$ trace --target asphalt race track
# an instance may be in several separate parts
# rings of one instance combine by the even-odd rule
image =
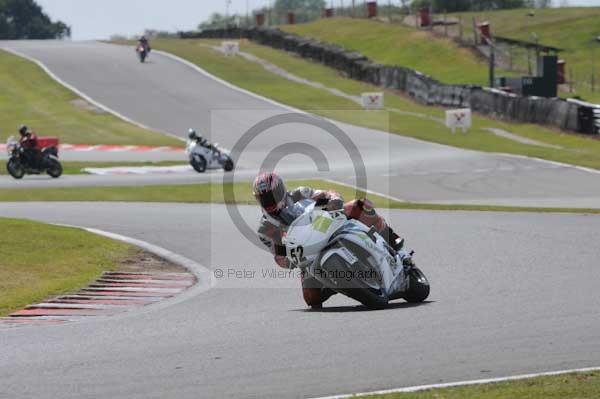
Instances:
[[[134,63],[133,48],[93,42],[26,42],[0,42],[0,47],[16,50],[40,61],[61,79],[101,103],[131,119],[160,131],[185,136],[189,127],[195,127],[227,148],[232,148],[244,133],[257,123],[269,117],[290,111],[270,102],[262,100],[225,86],[180,62],[159,54],[152,54],[148,64]],[[568,167],[529,159],[479,153],[420,141],[347,125],[339,125],[358,148],[367,168],[368,188],[407,200],[429,202],[498,204],[505,205],[591,207],[600,207],[600,175]],[[250,142],[238,161],[242,179],[247,180],[262,164],[267,154],[274,151],[274,157],[287,155],[277,168],[284,175],[316,176],[334,178],[351,184],[355,184],[353,161],[358,161],[329,134],[319,128],[294,123],[270,128]],[[0,187],[119,184],[148,184],[148,177],[118,176],[101,179],[89,177],[71,177],[47,183],[48,179],[26,179],[18,183],[7,177],[0,178]],[[294,148],[283,150],[280,146],[291,142],[300,142],[317,148],[326,157],[329,172],[317,173],[314,162],[305,155],[288,155]],[[156,176],[156,183],[170,183],[169,179]],[[384,125],[387,119],[385,114],[380,117]]]
[[[98,319],[58,326],[24,326],[0,330],[0,398],[165,398],[234,397],[267,398],[310,397],[600,365],[600,293],[597,288],[600,281],[600,216],[565,214],[401,211],[381,211],[417,252],[416,259],[433,284],[429,302],[413,307],[401,301],[383,311],[367,311],[342,296],[333,297],[324,311],[307,311],[295,275],[278,276],[270,254],[253,246],[236,229],[223,205],[108,203],[2,203],[0,215],[97,228],[150,242],[199,262],[214,272],[215,287],[167,306],[150,307],[121,318]],[[173,60],[154,54],[148,66],[136,63],[132,49],[97,43],[3,43],[42,60],[59,76],[111,108],[156,129],[178,133],[192,125],[213,127],[212,139],[230,147],[252,125],[266,116],[282,112],[277,107],[226,87]],[[532,160],[466,151],[342,125],[346,132],[361,148],[369,176],[369,188],[403,198],[428,201],[587,206],[600,198],[599,174]],[[352,173],[352,164],[344,150],[315,128],[293,124],[273,129],[250,144],[240,164],[240,179],[249,179],[265,158],[264,152],[288,141],[300,141],[320,146],[332,161],[325,176],[343,180]],[[217,179],[223,175],[215,172],[206,175],[109,177],[67,176],[57,182],[65,185],[170,183]],[[286,176],[313,176],[315,166],[303,155],[290,155],[281,168]],[[258,208],[245,206],[238,208],[247,223],[257,223]],[[55,182],[41,178],[25,179],[21,185],[42,186]],[[1,179],[1,187],[16,187],[13,181]],[[210,109],[231,109],[215,116]]]
[[[274,269],[270,254],[257,250],[237,233],[223,206],[152,204],[82,204],[8,204],[1,207],[0,216],[22,217],[95,227],[145,240],[181,254],[215,270],[257,271],[255,278],[234,277],[219,279],[215,288],[173,306],[120,319],[99,320],[52,327],[25,327],[0,331],[0,397],[124,398],[273,397],[305,397],[561,369],[600,365],[599,260],[600,218],[580,215],[558,215],[396,211],[388,214],[393,224],[407,231],[409,246],[417,251],[417,259],[432,281],[431,303],[410,307],[402,302],[385,311],[363,311],[346,298],[334,297],[325,312],[306,312],[296,278],[261,278],[262,271]],[[242,214],[249,219],[257,218],[256,207],[241,207]]]

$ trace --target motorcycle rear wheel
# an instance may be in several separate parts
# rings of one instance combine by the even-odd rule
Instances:
[[[18,179],[22,179],[24,176],[26,171],[25,170],[24,166],[17,160],[13,158],[11,158],[7,163],[7,171],[13,178]]]
[[[48,161],[47,174],[53,178],[58,178],[62,175],[63,171],[63,170],[62,166],[58,160],[51,158]]]

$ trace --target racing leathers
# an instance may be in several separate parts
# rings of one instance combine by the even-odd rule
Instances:
[[[35,133],[31,131],[27,131],[26,133],[22,135],[19,141],[20,146],[23,150],[23,156],[27,164],[31,167],[37,167],[40,161],[41,155],[41,151],[37,148],[38,144],[38,140]]]
[[[148,39],[146,37],[142,37],[138,40],[138,44],[142,46],[144,46],[143,47],[147,53],[150,53],[151,49]]]
[[[367,199],[356,200],[344,203],[342,196],[334,191],[317,190],[309,187],[299,187],[287,194],[286,201],[286,208],[301,200],[308,199],[314,200],[317,206],[330,210],[343,209],[348,218],[357,220],[369,227],[374,227],[392,247],[396,246],[399,238],[387,224],[384,218],[377,214],[371,202]],[[277,218],[264,212],[258,231],[259,238],[266,246],[270,248],[278,265],[284,268],[289,268],[290,266],[282,240],[283,229],[294,220],[285,220],[285,207]],[[304,301],[311,307],[318,308],[335,292],[325,287],[316,279],[302,272],[301,278]]]

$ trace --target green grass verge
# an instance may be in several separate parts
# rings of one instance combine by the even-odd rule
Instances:
[[[527,379],[517,381],[505,382],[430,390],[412,393],[398,393],[383,395],[364,396],[365,399],[541,399],[562,399],[566,398],[577,399],[597,399],[600,395],[600,370],[582,373],[574,373],[555,376],[550,376]]]
[[[184,162],[178,161],[158,161],[154,162],[150,161],[144,162],[127,162],[112,161],[108,162],[62,162],[63,170],[63,174],[68,175],[84,174],[81,169],[88,168],[102,168],[125,167],[137,167],[152,166],[156,167],[165,166],[188,165]],[[0,175],[9,175],[6,169],[3,165],[0,169]]]
[[[460,47],[450,39],[431,36],[429,32],[397,24],[390,24],[364,19],[354,19],[343,17],[328,19],[321,19],[310,23],[279,26],[282,30],[293,33],[340,45],[349,50],[359,51],[374,61],[389,65],[399,65],[415,69],[448,84],[474,84],[487,85],[489,80],[486,62],[477,56],[469,49]]]
[[[361,19],[335,18],[318,20],[312,23],[280,26],[283,30],[337,44],[361,52],[373,60],[381,63],[411,67],[429,75],[445,83],[467,83],[488,85],[487,63],[468,49],[460,47],[452,40],[432,35],[426,31],[406,26]],[[538,36],[540,43],[565,49],[559,56],[567,61],[568,69],[572,67],[575,93],[560,92],[560,96],[567,97],[576,95],[593,102],[600,102],[600,77],[597,69],[595,92],[591,88],[592,56],[600,54],[600,43],[594,41],[600,32],[597,21],[600,16],[600,7],[579,7],[575,8],[558,8],[536,9],[534,18],[528,16],[529,9],[520,9],[448,14],[448,17],[462,17],[465,38],[473,37],[472,18],[475,17],[478,22],[487,21],[491,22],[492,33],[496,35],[531,41],[533,32]],[[513,65],[523,71],[527,71],[527,51],[516,48],[513,53]],[[523,75],[520,73],[500,70],[496,71],[498,76]],[[596,69],[599,62],[596,57]],[[535,72],[535,59],[533,67]]]
[[[424,140],[474,150],[523,155],[600,169],[600,141],[579,135],[565,133],[538,125],[501,122],[496,120],[475,115],[473,119],[473,128],[465,135],[452,135],[444,125],[428,118],[444,118],[444,109],[439,107],[429,107],[418,104],[400,94],[390,91],[386,91],[386,106],[395,111],[419,113],[424,117],[413,116],[395,112],[383,113],[361,111],[360,106],[352,101],[336,96],[323,90],[296,83],[267,71],[259,64],[247,61],[241,57],[226,57],[212,49],[206,47],[207,43],[214,45],[221,41],[199,40],[157,40],[152,44],[155,48],[170,52],[195,63],[209,72],[240,87],[288,105],[352,124],[385,130],[389,128],[390,132]],[[335,70],[268,47],[242,41],[241,46],[242,50],[256,55],[294,74],[353,95],[375,90],[375,87],[343,77]],[[524,144],[494,135],[484,128],[499,128],[518,135],[563,148],[556,149]]]
[[[47,201],[84,201],[127,202],[158,202],[181,203],[231,203],[256,205],[251,189],[251,183],[233,183],[228,188],[234,192],[234,198],[227,197],[224,193],[224,185],[216,183],[211,183],[191,185],[156,185],[129,187],[88,187],[13,189],[0,189],[0,202]],[[307,186],[337,190],[347,200],[366,197],[371,199],[378,208],[435,210],[444,211],[449,210],[472,211],[519,212],[554,212],[600,214],[600,209],[558,208],[471,205],[436,204],[403,202],[391,200],[377,195],[365,194],[347,186],[318,180],[294,180],[287,183],[288,187]]]
[[[465,35],[472,35],[472,26],[471,22],[473,15],[480,21],[486,20],[490,21],[493,33],[502,36],[531,41],[531,34],[535,33],[542,44],[558,47],[567,50],[559,55],[566,60],[568,69],[572,68],[575,94],[591,102],[600,102],[600,71],[598,67],[600,60],[600,43],[594,40],[600,33],[600,26],[598,22],[600,15],[600,7],[580,7],[576,8],[551,8],[534,10],[535,16],[531,17],[527,16],[528,10],[520,9],[470,13],[448,14],[455,16],[461,15],[465,23]],[[526,52],[518,52],[514,59],[515,64],[527,70]],[[591,89],[592,56],[596,56],[596,88],[593,93]],[[562,97],[570,94],[562,92]]]
[[[34,222],[0,218],[0,292],[0,316],[4,316],[29,304],[38,302],[49,296],[73,291],[82,287],[96,279],[103,271],[114,270],[120,262],[135,253],[135,249],[131,246],[76,229],[55,226]]]
[[[112,115],[91,109],[88,104],[72,92],[56,82],[37,65],[22,58],[0,50],[0,142],[5,142],[10,135],[18,135],[17,131],[18,125],[25,124],[40,135],[58,136],[63,143],[78,144],[128,144],[166,146],[167,145],[180,146],[181,142],[171,137],[146,130],[125,122]]]

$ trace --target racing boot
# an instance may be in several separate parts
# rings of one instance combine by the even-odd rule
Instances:
[[[327,288],[303,288],[303,296],[306,303],[313,309],[322,309],[323,303],[336,293],[334,291]]]
[[[336,292],[332,290],[325,287],[320,283],[314,277],[308,276],[303,272],[301,276],[302,287],[303,297],[307,305],[314,309],[321,309],[324,302],[336,293]]]

